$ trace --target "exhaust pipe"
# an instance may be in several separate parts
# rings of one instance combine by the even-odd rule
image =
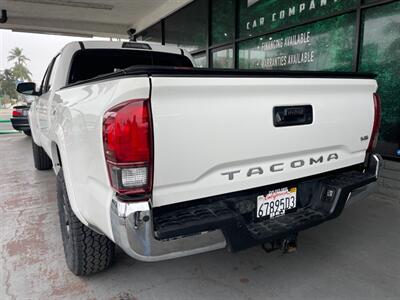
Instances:
[[[7,15],[7,11],[4,9],[2,9],[1,12],[1,16],[0,23],[6,23],[8,19]]]

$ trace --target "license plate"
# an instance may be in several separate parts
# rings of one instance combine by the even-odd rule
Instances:
[[[296,208],[297,188],[284,188],[272,191],[270,191],[265,195],[261,195],[257,197],[257,218],[268,217],[271,219],[281,216],[285,215],[287,211],[291,210]]]
[[[28,114],[28,110],[24,110],[23,112],[23,116],[27,116]]]

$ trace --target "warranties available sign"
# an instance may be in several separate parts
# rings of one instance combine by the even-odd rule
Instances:
[[[331,18],[309,24],[302,26],[298,26],[288,30],[281,31],[245,41],[239,44],[239,67],[251,69],[308,70],[351,71],[353,62],[354,32],[354,28],[353,15],[346,14],[335,18]]]

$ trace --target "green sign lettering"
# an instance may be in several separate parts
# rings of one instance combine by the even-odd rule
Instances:
[[[284,27],[296,25],[315,18],[321,18],[347,9],[352,8],[356,5],[357,0],[241,0],[240,7],[240,37],[253,36]]]

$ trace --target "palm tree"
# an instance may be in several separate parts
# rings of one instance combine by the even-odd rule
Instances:
[[[16,47],[9,51],[8,61],[11,61],[16,60],[16,64],[19,64],[26,65],[27,60],[28,61],[30,61],[30,59],[26,57],[23,53],[23,49],[18,47]]]
[[[12,69],[12,71],[17,80],[26,80],[31,81],[31,73],[27,67],[27,61],[31,60],[23,54],[23,49],[18,47],[16,47],[9,51],[8,61],[14,61],[14,66]]]

